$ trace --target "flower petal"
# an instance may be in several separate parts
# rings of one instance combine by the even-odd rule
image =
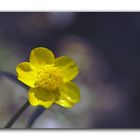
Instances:
[[[61,87],[59,92],[60,92],[58,96],[58,93],[55,101],[55,103],[60,105],[66,108],[70,108],[76,103],[80,101],[80,91],[77,85],[72,82],[68,82],[70,83],[66,83]]]
[[[27,62],[23,62],[19,64],[18,64],[16,68],[16,73],[17,71],[18,77],[17,76],[18,80],[22,81],[22,82],[31,87],[35,87],[35,85],[34,84],[37,78],[37,74],[34,67],[29,63]]]
[[[61,69],[63,73],[65,83],[66,82],[68,82],[78,75],[79,71],[77,65],[73,60],[66,56],[64,56],[56,58],[54,64],[55,62],[55,66],[60,68]]]
[[[44,90],[46,89],[38,88],[30,88],[28,92],[29,100],[29,101],[32,106],[36,106],[41,105],[45,107],[45,108],[49,108],[51,106],[55,99],[54,93],[50,91]]]
[[[35,66],[38,67],[43,66],[47,64],[53,64],[54,62],[54,54],[48,49],[43,47],[40,47],[36,48],[31,51],[30,58],[30,63]]]

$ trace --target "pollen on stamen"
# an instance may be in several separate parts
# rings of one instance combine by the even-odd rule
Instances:
[[[35,83],[36,86],[49,90],[55,90],[59,88],[59,87],[63,85],[64,81],[63,75],[62,71],[58,68],[53,66],[54,65],[47,65],[45,66],[40,70],[38,74],[38,78],[36,82]]]

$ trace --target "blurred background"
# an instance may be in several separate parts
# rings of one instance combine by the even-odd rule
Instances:
[[[102,12],[81,12],[79,13],[71,12],[7,12],[0,12],[0,70],[12,73],[12,74],[16,75],[15,67],[19,62],[28,61],[30,51],[34,48],[40,46],[46,47],[52,50],[56,57],[63,55],[66,55],[72,58],[78,63],[80,70],[80,74],[74,81],[79,85],[81,92],[81,102],[77,104],[71,109],[66,109],[55,105],[45,111],[40,115],[32,126],[32,128],[140,128],[140,13]],[[13,115],[27,100],[27,90],[23,87],[3,76],[0,76],[0,128],[2,128]],[[13,126],[13,128],[25,128],[28,124],[30,117],[36,108],[30,106],[20,117]]]

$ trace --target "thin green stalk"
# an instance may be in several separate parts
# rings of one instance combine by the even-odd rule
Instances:
[[[15,113],[15,114],[9,121],[5,126],[4,128],[10,128],[19,117],[29,106],[30,105],[28,101]]]

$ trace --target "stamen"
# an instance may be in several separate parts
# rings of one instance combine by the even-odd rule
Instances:
[[[38,74],[38,78],[35,84],[36,86],[47,89],[48,90],[55,90],[59,88],[64,82],[63,74],[61,70],[59,68],[55,67],[52,65],[47,65],[45,66],[40,70]]]

